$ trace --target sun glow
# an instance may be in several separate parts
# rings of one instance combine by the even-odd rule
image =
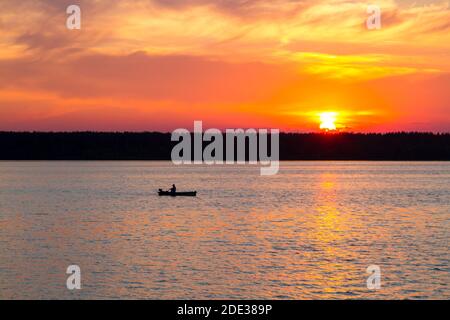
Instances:
[[[336,130],[337,129],[336,124],[336,122],[338,114],[335,112],[323,112],[319,114],[320,120],[320,129],[328,131]]]

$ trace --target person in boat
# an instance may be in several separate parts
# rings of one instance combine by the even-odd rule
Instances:
[[[171,189],[170,190],[171,193],[176,193],[176,189],[177,189],[175,185],[176,184],[173,184]]]

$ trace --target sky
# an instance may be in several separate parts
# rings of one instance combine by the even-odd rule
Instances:
[[[338,131],[362,132],[423,131],[450,132],[450,1],[432,0],[427,1],[385,0],[367,2],[358,0],[121,0],[0,0],[0,131],[169,131],[179,128],[193,129],[193,120],[202,120],[205,128],[273,128],[294,132],[319,132],[324,114],[332,114]],[[68,30],[66,9],[71,3],[81,7],[81,30]],[[381,30],[369,30],[366,26],[368,4],[378,5],[381,10]]]

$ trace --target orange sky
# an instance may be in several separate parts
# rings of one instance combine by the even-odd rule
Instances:
[[[193,120],[204,120],[204,127],[262,127],[301,132],[319,130],[321,112],[337,112],[337,128],[348,131],[377,132],[408,130],[450,132],[450,1],[431,0],[427,1],[385,0],[370,2],[381,6],[382,14],[382,30],[366,30],[367,2],[346,0],[221,0],[124,0],[120,1],[2,0],[0,4],[0,130],[74,131],[79,130],[124,131],[161,130],[166,131],[181,127],[192,128]],[[66,30],[66,6],[78,3],[82,10],[82,30]]]

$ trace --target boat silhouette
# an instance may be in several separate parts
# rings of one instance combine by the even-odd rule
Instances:
[[[179,196],[190,197],[196,197],[197,193],[197,191],[184,192],[180,192],[164,191],[161,189],[158,190],[158,195],[161,196],[170,196],[175,197]]]

